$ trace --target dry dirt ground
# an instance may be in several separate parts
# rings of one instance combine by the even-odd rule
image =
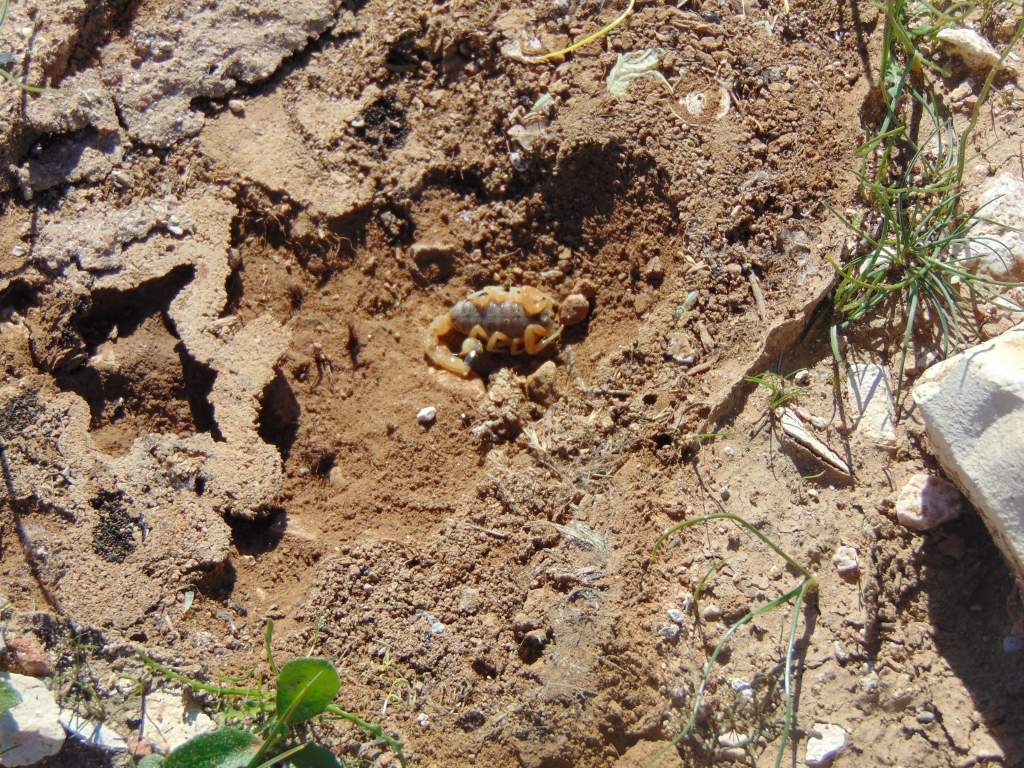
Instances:
[[[722,510],[744,516],[819,575],[820,593],[801,618],[795,765],[815,721],[842,725],[850,739],[836,766],[1024,765],[1024,655],[1002,652],[1017,610],[1010,575],[974,512],[925,535],[895,523],[894,496],[913,472],[936,469],[913,411],[900,422],[896,447],[878,446],[853,430],[846,388],[827,341],[830,264],[849,237],[824,206],[855,207],[854,151],[864,137],[881,24],[872,4],[797,0],[787,15],[776,2],[639,3],[629,22],[560,63],[523,64],[501,52],[525,32],[549,50],[600,26],[625,6],[584,0],[456,0],[427,4],[364,0],[269,3],[70,0],[59,4],[15,2],[2,36],[19,76],[60,86],[60,93],[29,96],[3,84],[0,100],[5,175],[0,220],[0,428],[13,496],[2,523],[2,593],[59,657],[58,691],[72,700],[87,669],[98,707],[124,735],[139,725],[138,698],[121,683],[137,646],[193,674],[241,674],[261,664],[264,621],[275,619],[278,658],[315,652],[343,670],[341,703],[401,736],[412,765],[630,766],[681,729],[709,651],[736,617],[793,587],[797,575],[740,528],[717,522],[679,534],[652,560],[654,539],[678,519]],[[426,325],[466,292],[490,284],[534,284],[560,297],[579,290],[590,298],[590,316],[545,357],[490,357],[472,382],[428,366],[422,353]],[[741,631],[715,669],[697,735],[679,746],[680,765],[729,764],[715,740],[730,729],[759,732],[747,759],[768,764],[781,713],[777,695],[752,719],[732,681],[752,681],[759,695],[780,672],[787,618],[774,612]],[[820,422],[819,436],[854,465],[852,478],[836,473],[783,438],[744,374],[809,368],[809,391],[797,403]],[[1011,83],[984,119],[972,178],[1020,168],[1020,94]],[[617,100],[604,81],[620,53],[657,47],[670,87],[640,78]],[[389,764],[379,747],[357,753],[358,732],[326,731],[324,740],[348,759]],[[895,335],[866,334],[856,355],[890,365]],[[840,544],[858,549],[860,571],[842,578],[832,558]],[[52,765],[107,764],[70,745]],[[724,435],[700,446],[686,436],[710,429]],[[724,561],[693,607],[695,585]],[[415,418],[425,405],[438,409],[430,427]],[[666,611],[685,611],[677,634]],[[971,80],[958,68],[948,87]]]

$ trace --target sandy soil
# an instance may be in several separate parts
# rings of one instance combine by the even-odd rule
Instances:
[[[848,235],[824,206],[855,207],[854,153],[872,116],[869,90],[881,25],[870,3],[719,4],[640,3],[627,24],[561,63],[519,64],[501,51],[525,29],[550,48],[598,27],[624,4],[535,0],[422,4],[306,0],[255,13],[243,3],[78,2],[55,11],[41,3],[17,4],[3,33],[5,51],[37,47],[26,74],[62,86],[61,96],[1,91],[8,173],[0,223],[0,400],[6,415],[0,429],[16,492],[2,528],[2,592],[21,613],[54,614],[98,633],[89,669],[113,728],[137,728],[139,700],[111,686],[134,644],[193,673],[236,674],[260,664],[265,619],[276,620],[278,654],[322,653],[343,669],[343,704],[401,736],[413,765],[627,766],[681,729],[708,654],[733,620],[797,583],[780,559],[738,528],[717,522],[678,535],[652,560],[657,535],[682,518],[725,510],[750,520],[819,576],[820,592],[799,622],[801,669],[795,764],[816,721],[842,725],[850,740],[835,766],[1024,765],[1024,660],[1001,650],[1020,610],[1009,573],[973,511],[927,535],[895,523],[895,495],[914,471],[937,471],[913,411],[900,420],[895,446],[878,445],[853,429],[845,384],[828,348],[827,292]],[[468,291],[492,284],[536,285],[561,298],[576,290],[589,296],[590,316],[544,357],[489,356],[470,382],[429,366],[422,355],[426,325]],[[746,760],[769,765],[781,713],[777,695],[753,718],[730,680],[766,688],[784,656],[786,617],[775,612],[741,630],[714,672],[697,736],[679,746],[681,765],[730,764],[715,740],[729,730],[757,733]],[[747,373],[809,369],[809,390],[797,402],[854,472],[845,477],[783,437]],[[973,179],[1020,166],[1020,95],[1010,85],[982,128]],[[619,53],[654,47],[673,93],[652,79],[637,79],[618,100],[604,82]],[[882,327],[864,333],[853,354],[891,365],[898,332]],[[858,549],[859,571],[840,576],[832,559],[841,544]],[[68,669],[67,624],[41,634]],[[359,734],[329,731],[326,742],[351,758]],[[692,593],[712,566],[725,562],[693,607]],[[106,764],[77,752],[51,765]],[[687,436],[708,430],[725,436],[700,446]],[[430,427],[415,418],[425,405],[438,409]],[[674,637],[668,609],[687,614]],[[360,757],[384,766],[391,758],[372,750]]]

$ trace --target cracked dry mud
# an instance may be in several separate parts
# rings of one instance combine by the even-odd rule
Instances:
[[[974,513],[923,536],[895,525],[894,494],[913,473],[935,469],[917,420],[901,421],[893,449],[854,433],[844,386],[837,384],[821,308],[847,234],[822,204],[856,205],[853,166],[882,24],[873,6],[807,2],[782,15],[771,3],[745,8],[641,2],[627,24],[563,62],[530,67],[501,55],[502,45],[533,29],[549,47],[598,27],[614,9],[595,2],[452,2],[428,6],[382,0],[286,2],[30,2],[15,2],[1,35],[19,76],[61,89],[38,97],[0,88],[3,209],[0,213],[0,432],[14,496],[2,526],[1,591],[21,611],[50,611],[103,638],[100,666],[133,644],[197,672],[235,674],[260,663],[265,618],[275,618],[280,658],[315,651],[343,668],[343,703],[401,736],[413,765],[640,766],[681,728],[708,653],[733,619],[793,586],[793,574],[752,539],[718,523],[677,537],[652,561],[654,539],[674,521],[723,508],[751,520],[820,575],[821,594],[801,620],[803,672],[795,737],[799,762],[815,721],[842,725],[850,744],[834,765],[954,765],[1024,762],[1024,666],[998,647],[1020,616],[1010,577]],[[479,379],[461,381],[424,363],[421,342],[429,321],[468,291],[490,284],[535,284],[557,296],[584,291],[591,313],[547,358],[488,356]],[[740,635],[712,678],[705,719],[678,759],[687,765],[714,764],[739,693],[729,682],[771,673],[784,654],[782,617],[768,616]],[[811,370],[800,406],[854,473],[839,475],[763,424],[764,398],[742,379],[769,368]],[[676,93],[640,78],[617,100],[604,81],[620,52],[658,47]],[[984,174],[1012,168],[1024,121],[1012,110],[983,128]],[[111,726],[127,734],[138,710],[104,679]],[[695,585],[721,559],[727,564],[700,600],[704,620],[687,610]],[[557,366],[538,403],[525,380],[548,358]],[[860,569],[839,574],[831,560],[840,545],[856,549]],[[328,730],[330,746],[351,758],[356,734]],[[69,745],[53,766],[100,760]],[[712,427],[725,436],[699,449],[686,436]],[[715,107],[695,116],[674,102],[688,95]],[[884,333],[869,332],[863,343],[887,356]],[[669,610],[685,611],[680,631],[666,631]],[[429,430],[415,419],[425,405],[438,411]],[[542,122],[529,112],[543,95],[552,97]]]

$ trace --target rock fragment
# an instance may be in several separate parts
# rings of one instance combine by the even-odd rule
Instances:
[[[12,634],[5,635],[6,647],[6,653],[9,663],[14,670],[33,677],[44,677],[53,674],[53,668],[46,651],[40,642],[34,635],[25,633]]]
[[[146,737],[162,752],[166,752],[197,736],[215,729],[217,724],[203,712],[181,692],[162,689],[150,693],[145,700],[145,718],[143,729]]]
[[[972,237],[962,252],[967,267],[981,275],[999,281],[1024,281],[1024,180],[1010,173],[1002,173],[990,179],[981,192],[978,203],[983,214],[972,229]]]
[[[416,414],[416,418],[419,423],[425,427],[432,425],[435,422],[437,414],[437,409],[433,406],[427,406],[420,409]]]
[[[0,673],[0,679],[9,684],[19,694],[21,701],[0,717],[0,764],[11,767],[31,765],[58,753],[65,742],[65,731],[59,721],[59,709],[53,696],[43,682],[34,678],[12,673]]]
[[[833,561],[839,574],[843,576],[855,576],[859,571],[859,565],[858,552],[854,547],[843,545],[838,547],[834,556]]]
[[[825,723],[815,723],[806,745],[805,764],[809,766],[824,766],[829,764],[847,747],[847,735],[844,729],[837,725]]]
[[[577,324],[586,319],[590,309],[588,299],[581,293],[571,293],[561,302],[560,311],[560,319],[563,325],[569,326]]]
[[[937,38],[951,49],[951,51],[961,59],[966,67],[973,72],[985,73],[999,63],[1000,56],[998,52],[983,36],[973,30],[966,28],[949,28],[938,31]]]
[[[927,370],[913,390],[913,399],[920,409],[929,443],[948,477],[961,488],[982,517],[1019,581],[1024,582],[1024,474],[1020,471],[1024,462],[1024,326],[1018,326],[995,338],[971,348]]]
[[[123,752],[128,750],[128,745],[125,739],[109,727],[104,724],[85,719],[71,710],[60,709],[59,721],[69,736],[84,743],[106,752]]]
[[[557,399],[558,395],[556,384],[556,376],[557,368],[554,362],[549,360],[545,362],[533,373],[526,378],[526,389],[528,397],[533,401],[543,405],[549,405]]]
[[[855,410],[854,430],[874,441],[893,446],[896,440],[895,422],[895,407],[887,370],[880,365],[851,363],[849,367],[848,388],[851,402]]]
[[[927,531],[956,518],[961,514],[963,507],[963,497],[952,484],[941,478],[923,473],[919,473],[912,476],[901,491],[896,504],[897,519],[903,525],[916,531]]]

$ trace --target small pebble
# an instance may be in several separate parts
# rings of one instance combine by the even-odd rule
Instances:
[[[704,608],[702,614],[704,619],[708,621],[716,621],[721,618],[722,614],[721,608],[714,604],[710,604]]]
[[[422,712],[417,715],[416,720],[417,725],[424,729],[429,729],[430,725],[430,717],[426,713]]]
[[[424,426],[428,426],[434,423],[436,419],[437,411],[436,407],[432,406],[428,406],[421,409],[416,416],[418,422]]]
[[[179,236],[183,235],[184,230],[181,226],[174,224],[168,224],[167,229],[172,235]]]
[[[926,710],[919,710],[916,715],[916,719],[919,723],[924,724],[928,724],[933,722],[936,718],[935,714],[933,712]]]
[[[741,748],[747,745],[750,740],[748,735],[733,731],[728,731],[718,736],[718,742],[720,746],[727,748]]]
[[[658,631],[659,635],[668,640],[674,640],[680,635],[680,629],[679,624],[673,624],[662,626]]]
[[[343,484],[343,477],[341,467],[336,465],[331,468],[328,475],[328,482],[333,487],[341,487]]]
[[[809,384],[811,380],[810,371],[803,369],[796,373],[793,379],[794,383],[799,386],[805,386]]]
[[[753,701],[754,695],[752,686],[748,681],[738,678],[730,678],[728,681],[730,686],[739,696],[747,701]]]
[[[439,621],[434,621],[430,626],[430,631],[431,635],[440,635],[445,631],[446,627],[443,623]]]
[[[843,545],[838,547],[834,556],[833,561],[839,574],[844,576],[856,574],[859,570],[859,564],[858,553],[856,549],[850,546]]]
[[[677,625],[682,626],[685,622],[686,616],[681,610],[674,608],[669,608],[666,613],[670,621]]]
[[[958,490],[949,482],[939,477],[921,473],[913,475],[901,491],[896,503],[896,517],[901,524],[916,531],[928,531],[960,516],[963,509],[963,498]]]
[[[721,486],[720,493],[722,500],[728,500],[731,494],[730,489],[728,484]]]
[[[588,316],[590,309],[588,300],[582,293],[574,293],[567,296],[562,302],[560,308],[560,317],[561,321],[564,325],[569,326],[580,323]]]
[[[735,450],[731,447],[727,446],[723,450],[724,455],[728,458],[732,458],[735,454]]]
[[[228,101],[228,107],[231,112],[236,115],[240,115],[244,113],[245,107],[244,102],[239,99],[232,99]]]
[[[809,766],[826,766],[836,757],[845,750],[847,743],[847,735],[844,729],[836,725],[825,723],[815,723],[812,729],[806,746],[805,763]]]

